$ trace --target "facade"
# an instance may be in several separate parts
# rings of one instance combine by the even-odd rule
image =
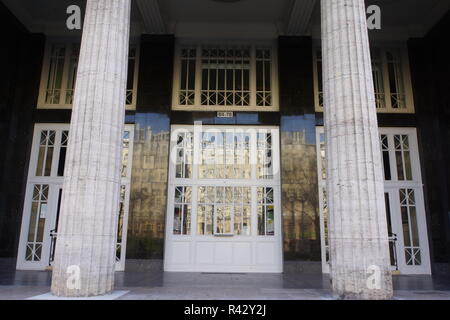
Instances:
[[[3,1],[0,5],[4,46],[2,64],[1,123],[2,139],[0,200],[0,257],[12,260],[18,270],[53,270],[53,292],[58,295],[94,295],[110,291],[114,271],[159,270],[170,272],[305,272],[310,269],[330,274],[337,295],[355,297],[358,287],[366,279],[367,267],[376,266],[382,273],[382,287],[373,294],[365,291],[359,297],[386,298],[392,293],[390,274],[448,274],[450,259],[449,173],[450,153],[449,89],[450,53],[444,43],[450,27],[449,1],[419,1],[414,7],[401,0],[382,8],[382,30],[367,31],[364,1],[327,0],[265,1],[260,9],[253,0],[229,3],[209,0],[196,0],[192,8],[185,8],[179,0],[130,2],[125,0],[78,2],[85,13],[83,33],[65,28],[67,3],[46,1],[42,7],[54,8],[61,16],[35,7],[30,1]],[[71,264],[89,271],[81,284],[88,289],[74,293],[61,287]],[[103,31],[96,27],[96,13],[108,18]],[[349,11],[338,19],[330,3]]]

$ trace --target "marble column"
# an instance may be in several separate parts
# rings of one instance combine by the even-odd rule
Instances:
[[[64,183],[51,288],[53,294],[59,296],[78,296],[83,297],[101,295],[111,292],[114,286],[115,252],[119,200],[122,139],[124,127],[125,102],[129,41],[130,15],[131,0],[87,0],[71,122],[70,127],[68,152],[66,162]]]
[[[386,212],[384,198],[384,185],[379,137],[365,7],[364,0],[321,0],[322,48],[324,92],[324,121],[327,144],[327,195],[329,218],[329,235],[332,290],[336,297],[344,299],[390,299],[393,295],[389,255]]]

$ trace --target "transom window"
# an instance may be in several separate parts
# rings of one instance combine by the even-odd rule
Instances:
[[[407,55],[403,49],[395,48],[381,48],[375,47],[371,49],[372,68],[377,112],[384,113],[414,113],[414,107],[412,97],[412,88],[411,88]],[[322,61],[322,53],[320,48],[316,48],[314,52],[316,111],[322,112],[324,103],[323,94]]]
[[[276,88],[276,66],[275,51],[272,46],[253,46],[249,45],[233,46],[223,46],[202,45],[198,46],[180,46],[177,50],[177,59],[174,78],[173,110],[201,110],[208,111],[215,110],[278,111],[278,94]]]
[[[47,109],[69,109],[72,107],[78,64],[80,45],[79,43],[65,42],[54,42],[47,44],[40,87],[40,93],[38,103],[38,108]],[[129,51],[128,66],[128,72],[126,98],[126,103],[127,109],[134,109],[136,104],[137,73],[138,67],[138,50],[137,46],[131,46]]]

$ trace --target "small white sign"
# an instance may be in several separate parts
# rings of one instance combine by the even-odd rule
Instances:
[[[222,118],[232,118],[234,115],[234,113],[232,112],[217,112],[217,117]]]
[[[47,204],[41,204],[40,209],[40,217],[41,219],[45,219],[46,218],[47,210]]]

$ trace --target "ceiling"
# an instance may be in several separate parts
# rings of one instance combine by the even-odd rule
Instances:
[[[320,0],[239,0],[230,2],[226,0],[132,0],[132,34],[137,35],[143,33],[162,34],[167,33],[174,34],[179,37],[252,37],[271,38],[280,35],[312,35],[316,38],[320,38]],[[389,38],[405,38],[424,35],[450,8],[450,0],[366,0],[367,5],[373,4],[380,5],[382,12],[382,30],[373,32],[374,36]],[[7,5],[16,16],[29,30],[54,35],[65,35],[69,32],[65,26],[65,21],[67,17],[66,8],[70,5],[80,5],[83,11],[87,0],[0,0]]]

